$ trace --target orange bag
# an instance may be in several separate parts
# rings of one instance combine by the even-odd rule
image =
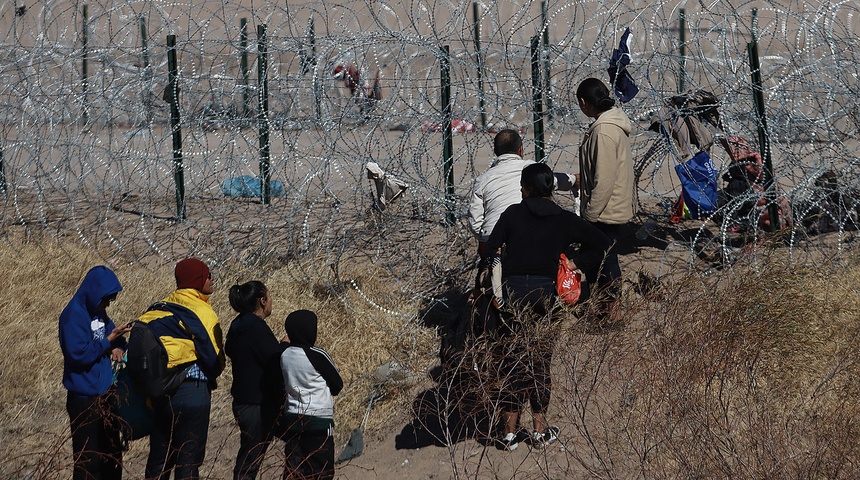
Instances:
[[[556,282],[556,287],[559,299],[562,302],[569,305],[574,305],[580,297],[581,293],[581,272],[577,270],[571,270],[568,264],[568,260],[565,254],[561,252],[560,256],[559,265]]]

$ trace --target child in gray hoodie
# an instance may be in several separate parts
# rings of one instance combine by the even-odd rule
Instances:
[[[286,461],[283,478],[302,478],[329,479],[334,477],[334,451],[333,428],[334,397],[343,389],[343,382],[337,368],[327,352],[314,346],[317,338],[317,315],[310,310],[297,310],[288,315],[284,323],[289,345],[281,356],[281,366],[287,398],[281,424],[285,429],[284,439]]]

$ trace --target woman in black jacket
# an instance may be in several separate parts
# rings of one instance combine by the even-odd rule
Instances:
[[[233,399],[232,409],[241,432],[239,449],[234,470],[234,479],[255,479],[272,436],[272,430],[284,401],[283,381],[280,369],[280,356],[287,344],[279,341],[264,319],[272,313],[272,299],[265,285],[258,281],[250,281],[230,288],[229,299],[231,305],[239,314],[232,322],[226,337],[225,350],[232,363],[233,381],[231,392]]]
[[[514,450],[520,441],[528,439],[534,447],[544,447],[557,439],[558,427],[547,425],[545,415],[551,396],[550,367],[554,335],[545,328],[529,329],[548,325],[555,312],[556,290],[555,280],[561,253],[574,260],[577,267],[584,271],[589,282],[597,277],[602,262],[617,264],[617,257],[611,252],[609,239],[595,227],[572,212],[563,209],[552,200],[554,177],[550,167],[540,162],[524,167],[521,178],[523,202],[509,206],[502,214],[487,241],[487,252],[500,257],[505,300],[518,313],[505,312],[510,327],[499,331],[503,359],[499,371],[503,378],[501,401],[504,425],[503,437],[496,442],[499,449]],[[532,410],[533,432],[517,432],[520,409],[527,398]],[[581,245],[578,252],[573,248],[574,244]],[[487,263],[492,264],[498,259],[489,259]]]

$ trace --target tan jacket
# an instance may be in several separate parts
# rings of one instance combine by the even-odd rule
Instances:
[[[632,129],[630,120],[620,108],[615,107],[602,113],[590,126],[583,138],[580,148],[580,184],[581,202],[580,213],[583,218],[591,222],[599,222],[607,224],[625,224],[636,214],[635,186],[632,155],[629,136]]]

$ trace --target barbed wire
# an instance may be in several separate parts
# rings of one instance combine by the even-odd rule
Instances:
[[[18,0],[0,6],[0,127],[2,131],[2,225],[21,225],[53,235],[80,237],[107,258],[117,256],[128,262],[171,261],[193,254],[218,264],[236,260],[255,269],[297,258],[314,258],[332,269],[306,273],[333,283],[342,257],[362,257],[390,273],[400,291],[425,299],[461,279],[474,263],[474,247],[464,219],[470,182],[489,165],[493,132],[506,126],[523,130],[529,158],[537,140],[532,126],[535,84],[544,97],[545,159],[556,170],[576,172],[579,140],[588,123],[572,96],[579,82],[592,75],[606,80],[608,61],[626,26],[633,31],[631,74],[640,86],[640,95],[623,107],[634,122],[634,156],[639,174],[641,218],[668,216],[680,190],[672,167],[684,159],[671,137],[647,130],[656,112],[675,94],[702,89],[718,96],[723,136],[743,137],[755,146],[760,119],[755,112],[747,44],[758,42],[770,149],[777,186],[744,194],[722,205],[709,221],[690,223],[700,231],[685,247],[693,259],[706,249],[722,251],[724,263],[738,250],[735,229],[747,224],[746,239],[760,237],[759,216],[770,205],[785,200],[792,206],[794,226],[785,236],[792,253],[818,249],[820,233],[835,230],[839,249],[858,224],[859,49],[860,9],[854,2],[700,2],[682,9],[678,2],[558,1],[495,2],[431,1],[281,3],[255,0],[223,2],[100,0],[87,2],[55,0],[26,5]],[[271,179],[282,183],[284,194],[264,201],[224,195],[225,182],[243,175],[260,176],[265,130]],[[184,212],[179,211],[170,110],[167,36],[176,36],[178,106],[181,118]],[[405,196],[382,211],[375,209],[364,166],[371,161],[410,186]],[[451,178],[443,165],[442,60],[450,62],[450,103],[458,132],[453,138]],[[268,111],[260,116],[263,94],[257,60],[265,47]],[[531,39],[542,38],[538,84],[533,83]],[[729,155],[715,147],[710,153],[721,172],[729,168]],[[349,88],[350,65],[360,78]]]

